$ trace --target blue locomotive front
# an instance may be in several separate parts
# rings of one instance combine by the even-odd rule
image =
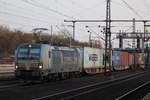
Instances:
[[[15,71],[15,75],[17,78],[26,79],[44,79],[49,80],[58,78],[62,78],[63,79],[68,77],[75,76],[79,75],[82,70],[82,64],[81,59],[82,61],[82,55],[79,48],[61,47],[57,46],[53,46],[45,44],[27,43],[19,46],[16,51]]]
[[[16,55],[15,70],[15,76],[19,78],[24,78],[22,79],[29,78],[27,79],[32,78],[38,78],[40,77],[42,72],[41,71],[43,68],[43,62],[41,60],[41,45],[39,44],[24,44],[20,46],[19,46],[17,50],[16,51]]]

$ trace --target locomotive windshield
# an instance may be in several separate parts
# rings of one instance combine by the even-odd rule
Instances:
[[[17,56],[18,59],[25,60],[29,59],[32,60],[39,60],[40,58],[40,48],[32,48],[26,47],[24,48],[19,48]]]

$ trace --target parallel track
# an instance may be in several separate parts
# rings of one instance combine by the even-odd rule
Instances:
[[[32,99],[35,100],[70,100],[76,97],[90,93],[95,92],[95,91],[103,89],[111,86],[112,85],[123,83],[123,82],[137,78],[143,75],[147,72],[147,73],[150,71],[144,71],[146,72],[141,72],[136,74],[127,76],[120,78],[119,78],[112,80],[104,82],[101,82],[90,85],[85,86],[73,89],[60,92],[53,94],[52,94],[45,96],[37,98]]]
[[[130,99],[134,97],[134,99],[139,100],[135,98],[137,98],[142,99],[140,97],[142,96],[138,97],[139,95],[136,93],[138,92],[145,88],[147,85],[147,87],[150,86],[150,81],[147,82],[145,82],[145,83],[130,91],[116,98],[115,100],[128,100],[130,97]],[[140,93],[142,94],[141,91]],[[145,95],[144,93],[143,96]]]

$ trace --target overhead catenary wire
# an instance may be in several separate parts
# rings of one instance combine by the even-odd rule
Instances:
[[[17,6],[16,7],[14,3],[9,3],[4,1],[0,1],[0,4],[8,5],[8,6],[16,8],[20,8],[16,10],[19,10],[14,12],[12,11],[10,10],[12,9],[6,9],[7,6],[3,6],[5,7],[4,10],[5,11],[0,12],[2,14],[10,16],[8,17],[9,18],[5,17],[2,19],[0,19],[2,23],[3,21],[5,24],[6,26],[6,22],[8,26],[12,25],[16,25],[20,30],[20,27],[28,27],[28,30],[30,27],[30,30],[32,26],[32,28],[37,27],[45,27],[49,28],[49,23],[50,25],[53,24],[45,20],[47,18],[40,18],[35,16],[35,17],[32,15],[29,16],[30,12],[29,14],[25,14],[24,12],[22,13],[18,13],[18,11],[24,9],[24,7]],[[14,17],[21,18],[20,21],[19,20],[15,22],[17,22],[18,23],[12,22],[14,18]],[[0,16],[0,18],[2,17],[4,16]],[[5,18],[7,18],[7,22],[6,20]],[[4,24],[0,24],[3,25],[4,25]],[[22,15],[23,14],[25,15]],[[10,17],[11,16],[13,17]],[[9,24],[10,23],[12,24]],[[27,24],[24,24],[25,23]],[[32,24],[34,25],[31,25]]]
[[[9,11],[12,11],[12,9],[11,9],[13,7],[13,8],[17,8],[18,11],[21,11],[22,13],[25,13],[28,14],[29,17],[29,15],[32,16],[32,17],[35,16],[35,19],[37,17],[42,19],[46,19],[44,18],[43,14],[45,14],[45,13],[37,13],[37,12],[34,12],[34,13],[33,12],[31,13],[29,11],[24,10],[25,8],[21,6],[16,6],[16,4],[10,3],[5,1],[0,1],[0,4],[2,4],[2,6],[3,6],[8,9]],[[31,11],[32,9],[27,9]],[[42,15],[42,16],[39,16],[39,15]],[[5,9],[5,11],[7,10]],[[48,16],[48,14],[46,16]],[[38,16],[37,16],[38,15]]]
[[[81,8],[81,7],[84,8],[86,8],[82,5],[81,5],[75,1],[71,0],[68,0],[72,3],[71,4]]]
[[[64,35],[66,36],[64,37],[68,37],[68,36],[65,32],[60,29],[58,25],[56,25],[56,27],[59,31],[59,33],[62,32],[63,34]],[[69,37],[72,37],[70,35],[72,34],[69,33]],[[68,31],[65,27],[64,29],[66,29]]]
[[[94,9],[101,6],[101,4],[102,6],[105,1],[104,1],[100,3],[97,3],[91,6],[92,7],[85,8],[77,14],[79,16],[84,14],[85,13],[89,12],[90,11],[94,11]],[[102,15],[101,15],[100,17],[106,17]]]
[[[121,0],[132,12],[140,18],[143,18],[137,11],[124,0]]]
[[[1,22],[4,22],[9,26],[7,23],[10,23],[14,25],[17,25],[30,28],[32,27],[36,27],[38,26],[27,24],[23,23],[19,23],[15,21],[10,20],[12,21],[8,20],[3,20],[5,19],[1,20]],[[5,24],[1,24],[4,25],[5,27]]]
[[[112,4],[114,4],[122,8],[127,7],[125,5],[120,2],[116,1],[113,1]]]
[[[0,21],[2,22],[3,21],[7,22],[9,24],[13,23],[15,25],[16,24],[17,25],[26,26],[27,27],[28,25],[29,29],[31,26],[32,28],[40,26],[39,27],[45,26],[43,27],[49,27],[50,25],[49,26],[47,25],[42,24],[38,23],[34,23],[33,25],[33,23],[29,23],[26,21],[23,22],[11,20],[12,19],[4,19],[0,17]],[[6,24],[5,22],[4,24]],[[2,24],[1,23],[1,25],[2,25]]]
[[[72,9],[66,6],[62,3],[56,0],[54,0],[56,3],[60,5],[60,6],[66,10],[67,10],[72,13],[75,13]]]
[[[96,32],[92,29],[88,27],[91,32],[98,36],[98,38],[102,39],[104,42],[105,40],[100,34]]]
[[[0,11],[1,14],[11,15],[12,16],[19,17],[23,18],[27,20],[27,19],[30,20],[38,22],[42,22],[47,24],[50,23],[48,24],[52,24],[47,21],[38,19],[37,19],[30,17],[25,16],[12,13],[3,11]]]
[[[36,0],[24,0],[24,1],[27,1],[35,5],[37,5],[39,6],[39,8],[42,8],[43,9],[43,7],[40,7],[40,5],[43,5],[49,8],[51,8],[52,7],[46,6],[45,2],[41,2],[37,0],[37,1]],[[44,18],[41,18],[42,21],[38,21],[36,20],[36,22],[40,23],[41,22],[41,25],[44,20],[44,24],[45,22],[47,23],[47,21],[46,22]],[[26,17],[27,16],[27,17],[31,17],[28,15],[25,14],[25,15],[21,14]],[[83,4],[79,2],[77,2],[79,4],[80,7]],[[33,7],[33,6],[27,4],[25,6],[28,6],[30,8],[30,6]],[[44,14],[51,14],[49,12]],[[59,10],[64,13],[63,10]],[[34,16],[31,16],[34,17],[35,19],[38,19],[35,17]],[[28,19],[28,18],[23,18],[23,19]],[[76,2],[75,0],[71,0],[71,1],[75,1]],[[41,10],[38,9],[39,11],[38,12],[41,11]],[[19,14],[20,15],[19,13],[16,13],[17,15]],[[63,2],[59,2],[63,4]],[[17,6],[21,6],[21,5],[17,5]],[[34,6],[34,7],[37,7],[37,6]],[[23,5],[22,7],[24,7]],[[52,9],[54,9],[53,7]],[[46,10],[45,8],[44,10]],[[31,18],[30,20],[32,20]],[[35,20],[33,20],[34,22]],[[58,0],[61,1],[61,0]],[[38,3],[35,2],[38,2]],[[40,4],[37,4],[40,3]],[[69,1],[68,1],[69,2]],[[123,4],[123,3],[122,3]],[[129,3],[130,4],[130,3]],[[64,5],[65,5],[65,4]],[[84,6],[84,5],[83,6]],[[85,6],[86,7],[86,6]],[[84,7],[83,8],[84,8]],[[33,13],[34,13],[34,12]],[[139,13],[139,12],[138,12]],[[66,13],[67,14],[67,13]],[[70,16],[70,15],[69,15]]]
[[[150,8],[149,10],[150,5],[148,1],[146,0],[140,0],[143,2],[144,6],[146,9],[143,10],[146,10],[146,13],[145,16],[146,14],[149,19],[150,12],[149,14],[150,10]]]
[[[71,5],[77,6],[75,7],[82,9],[77,11],[79,12],[76,14],[74,14],[74,16],[78,16],[78,17],[83,15],[84,14],[90,12],[88,11],[93,11],[91,12],[96,11],[93,9],[97,9],[96,8],[101,6],[104,5],[105,0],[104,0],[100,2],[99,1],[96,3],[92,5],[91,3],[90,6],[86,7],[85,6],[84,4],[79,3],[74,0],[69,0],[68,4],[70,1]],[[98,16],[101,17],[105,18],[106,17],[102,15]]]
[[[62,16],[73,19],[75,18],[71,16],[69,16],[61,12],[54,9],[52,9],[44,5],[39,3],[40,2],[34,2],[36,1],[32,2],[34,1],[32,0],[30,2],[27,0],[21,0],[26,3],[34,6],[39,8],[49,10],[47,11],[53,12],[61,16]]]

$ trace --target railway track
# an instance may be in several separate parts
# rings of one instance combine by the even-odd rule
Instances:
[[[145,96],[149,91],[150,87],[149,89],[150,85],[150,81],[146,82],[134,89],[116,98],[115,100],[127,100],[131,99],[134,100],[132,99],[137,100],[141,100],[141,98]]]
[[[21,85],[19,84],[13,84],[9,85],[0,85],[0,90],[3,89],[9,88]]]
[[[125,77],[118,77],[117,75],[118,78],[115,77],[110,80],[105,81],[101,82],[103,81],[95,81],[99,76],[100,75],[89,76],[75,79],[71,79],[67,80],[54,82],[41,84],[27,83],[23,83],[19,81],[21,80],[11,80],[1,81],[0,84],[0,91],[8,91],[8,93],[14,91],[18,94],[19,93],[19,94],[23,93],[24,95],[24,91],[28,93],[28,89],[30,92],[34,90],[40,90],[39,95],[28,94],[28,96],[26,93],[27,98],[22,99],[24,100],[28,99],[39,100],[43,100],[47,99],[54,100],[74,100],[74,98],[79,97],[83,95],[84,95],[98,91],[105,88],[110,87],[113,85],[122,83],[126,81],[141,77],[146,73],[150,72],[148,71],[141,71],[143,72],[139,72],[135,74],[133,74],[133,73],[127,76],[124,76],[126,74],[122,74],[121,76],[123,76]],[[47,89],[42,92],[49,91],[45,96],[45,93],[40,94],[43,86],[43,88]],[[16,96],[16,99],[14,100],[20,100],[20,98]],[[120,76],[121,75],[116,73],[116,74]],[[70,85],[74,85],[75,86],[70,86]],[[110,78],[109,76],[109,78],[107,77],[109,80]],[[67,84],[69,84],[68,85],[64,85]],[[68,86],[69,85],[69,87],[65,87]],[[40,89],[37,88],[41,87],[40,88]],[[74,83],[75,81],[75,85]],[[86,85],[85,83],[86,81]],[[78,86],[77,84],[78,82]],[[17,90],[18,92],[16,92]],[[8,98],[7,100],[9,100]],[[77,100],[76,98],[75,100]],[[78,100],[80,100],[79,98]],[[108,100],[107,98],[106,100]],[[111,100],[110,98],[109,100]],[[94,81],[91,81],[92,80]],[[50,95],[47,95],[48,94]]]
[[[110,77],[103,77],[103,75],[99,75],[87,76],[80,78],[76,78],[65,80],[47,83],[37,84],[38,83],[22,83],[18,80],[8,81],[4,82],[0,82],[0,92],[1,90],[0,98],[2,98],[6,100],[12,100],[12,97],[15,97],[14,100],[32,100],[30,99],[37,100],[63,100],[86,100],[84,99],[80,99],[81,96],[92,94],[100,90],[100,91],[104,91],[105,89],[106,88],[111,87],[115,87],[114,85],[120,84],[124,84],[123,82],[134,79],[135,78],[140,78],[144,76],[144,73],[147,73],[150,71],[138,71],[134,72],[126,71],[124,72],[116,72],[112,74],[114,76]],[[116,100],[114,99],[103,99],[106,100]],[[102,100],[101,99],[97,99],[97,97],[94,99],[98,100]],[[86,99],[89,100],[91,100],[91,98]],[[120,96],[121,95],[117,95],[116,97]],[[150,73],[148,75],[146,74],[147,77]],[[106,91],[109,92],[110,90]],[[114,90],[116,89],[111,89]],[[10,95],[9,97],[7,96]],[[98,93],[100,93],[99,91]],[[79,96],[79,99],[78,98]]]
[[[0,73],[0,91],[1,89],[12,88],[16,86],[24,86],[28,84],[29,83],[23,83],[23,81],[16,79],[14,75],[14,71],[8,71],[4,72],[5,71],[1,72]]]
[[[3,90],[7,88],[13,88],[18,86],[22,87],[23,86],[31,86],[37,84],[41,83],[40,82],[38,83],[28,82],[24,82],[21,80],[16,79],[12,79],[10,80],[6,80],[1,82],[0,85],[0,90],[2,90],[3,88]]]
[[[74,100],[74,98],[79,97],[83,95],[89,94],[96,91],[109,87],[115,85],[120,84],[124,82],[126,82],[130,80],[132,80],[136,78],[139,78],[143,76],[147,73],[149,73],[149,71],[143,71],[145,72],[136,73],[136,74],[123,77],[112,80],[107,81],[103,82],[101,82],[85,86],[77,88],[64,91],[59,92],[52,94],[41,97],[31,99],[34,100]],[[78,100],[80,100],[79,98]]]

